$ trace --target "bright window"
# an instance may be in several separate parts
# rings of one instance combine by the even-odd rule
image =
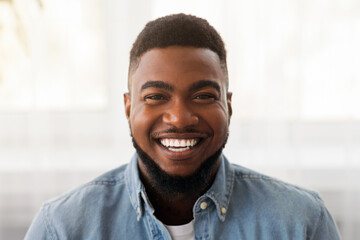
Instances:
[[[60,110],[83,109],[100,109],[107,105],[105,74],[104,76],[104,48],[103,19],[102,12],[103,4],[97,0],[78,1],[66,0],[62,1],[40,0],[25,0],[21,1],[0,1],[0,110]]]

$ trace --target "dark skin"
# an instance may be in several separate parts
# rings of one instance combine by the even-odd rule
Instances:
[[[128,120],[132,130],[132,134],[141,149],[154,160],[159,167],[169,175],[185,177],[194,173],[204,161],[221,148],[227,136],[231,113],[231,93],[227,93],[227,83],[217,54],[208,49],[189,47],[173,47],[151,49],[141,56],[138,67],[130,74],[130,93],[124,94],[125,109]],[[138,162],[141,178],[149,198],[155,210],[156,217],[165,224],[172,225],[178,225],[190,222],[193,218],[192,208],[197,199],[206,192],[211,185],[219,166],[219,158],[213,167],[210,179],[198,188],[198,193],[191,196],[180,193],[168,195],[157,189],[152,178],[140,158]],[[191,147],[177,146],[170,147],[163,144],[167,141],[181,143],[192,141]],[[168,131],[173,128],[177,131]]]
[[[181,194],[169,196],[164,195],[149,185],[147,181],[143,181],[149,198],[155,210],[155,215],[159,220],[168,225],[180,225],[188,223],[193,219],[193,214],[192,209],[194,204],[199,196],[194,196],[190,198]]]

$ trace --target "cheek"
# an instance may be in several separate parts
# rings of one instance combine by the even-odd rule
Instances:
[[[222,139],[227,137],[228,131],[228,117],[227,110],[222,105],[218,105],[213,109],[208,109],[207,111],[203,111],[202,113],[202,117],[209,125],[212,128],[215,140],[221,142],[218,144],[222,144]]]
[[[218,115],[213,117],[213,123],[215,135],[216,136],[221,138],[222,137],[226,137],[228,133],[228,119],[226,114],[220,114]]]
[[[157,115],[155,111],[150,111],[152,110],[147,108],[140,106],[139,107],[133,108],[130,115],[130,122],[132,133],[135,138],[139,142],[140,146],[142,144],[140,142],[147,138],[145,137],[149,136],[149,134],[156,121],[157,117]]]

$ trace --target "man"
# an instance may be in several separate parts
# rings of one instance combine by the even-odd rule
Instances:
[[[340,239],[334,221],[321,200],[316,193],[268,177],[242,167],[231,164],[222,154],[228,135],[228,129],[232,112],[231,95],[228,91],[228,80],[225,48],[222,39],[213,27],[205,20],[190,15],[178,14],[164,17],[148,23],[136,39],[130,54],[128,86],[129,92],[124,95],[125,108],[136,153],[129,164],[109,172],[89,183],[75,190],[45,204],[34,220],[25,239],[275,239],[322,239],[327,240]]]

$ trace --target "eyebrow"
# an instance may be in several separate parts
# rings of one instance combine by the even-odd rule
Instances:
[[[221,93],[221,89],[219,84],[217,82],[210,80],[201,80],[199,81],[194,83],[189,87],[189,91],[192,92],[198,90],[202,88],[208,87],[212,87],[216,89],[219,93]],[[157,88],[162,89],[173,92],[174,91],[174,87],[170,84],[166,83],[162,81],[148,81],[141,86],[141,90],[144,90],[150,88]]]
[[[141,90],[144,90],[150,88],[158,88],[163,89],[169,91],[174,91],[174,87],[171,85],[162,81],[149,81],[145,83],[144,83],[141,88]]]
[[[221,89],[219,84],[217,82],[210,80],[201,80],[199,81],[194,83],[189,87],[189,91],[192,92],[198,90],[202,88],[208,87],[212,87],[216,89],[219,93],[221,93]]]

